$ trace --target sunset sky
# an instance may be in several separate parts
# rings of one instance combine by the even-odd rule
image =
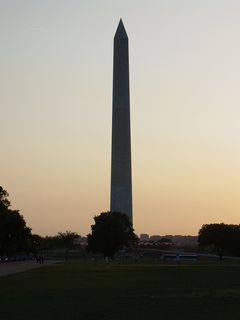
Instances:
[[[94,215],[109,210],[110,182],[112,74],[113,37],[120,18],[122,18],[129,37],[132,139],[133,211],[134,228],[137,233],[162,234],[196,234],[203,223],[215,222],[240,223],[240,10],[240,0],[112,0],[1,0],[0,5],[0,55],[1,67],[0,78],[1,138],[0,183],[9,193],[12,207],[20,210],[33,232],[43,235],[55,234],[59,231],[71,230],[85,236],[90,230]]]

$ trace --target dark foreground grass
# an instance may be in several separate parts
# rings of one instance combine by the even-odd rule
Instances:
[[[171,264],[168,265],[153,261],[136,263],[130,262],[114,262],[109,264],[79,261],[59,264],[22,273],[6,276],[0,278],[0,320],[53,320],[57,319],[72,320],[96,320],[127,320],[176,319],[193,320],[204,319],[231,320],[240,319],[240,264],[225,262],[204,263],[194,262],[179,266]]]

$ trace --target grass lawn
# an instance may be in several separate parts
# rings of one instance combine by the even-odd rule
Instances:
[[[220,320],[224,319],[231,320],[240,319],[240,262],[221,262],[212,260],[206,261],[183,263],[179,266],[175,264],[144,260],[137,263],[129,261],[122,262],[117,261],[106,264],[102,262],[79,261],[64,263],[32,270],[22,273],[0,277],[0,320],[52,320],[59,319],[70,320],[74,319],[81,320],[93,319],[104,320],[125,320],[178,319],[191,320],[205,319]]]

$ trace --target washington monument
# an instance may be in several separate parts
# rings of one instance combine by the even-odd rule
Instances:
[[[111,197],[110,210],[113,212],[120,212],[126,214],[132,223],[132,186],[131,163],[131,149],[130,114],[129,80],[129,66],[128,43],[128,37],[122,21],[121,19],[114,37],[113,77],[113,89],[112,112],[112,143],[111,166]]]

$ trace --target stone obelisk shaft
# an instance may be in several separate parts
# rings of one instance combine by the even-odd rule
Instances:
[[[130,121],[130,108],[129,85],[129,67],[128,44],[128,37],[121,19],[114,38],[114,51],[113,74],[113,90],[112,113],[112,147],[111,170],[111,202],[110,206],[112,212],[119,212],[127,214],[131,222],[132,220],[132,187],[131,164],[131,144]]]

